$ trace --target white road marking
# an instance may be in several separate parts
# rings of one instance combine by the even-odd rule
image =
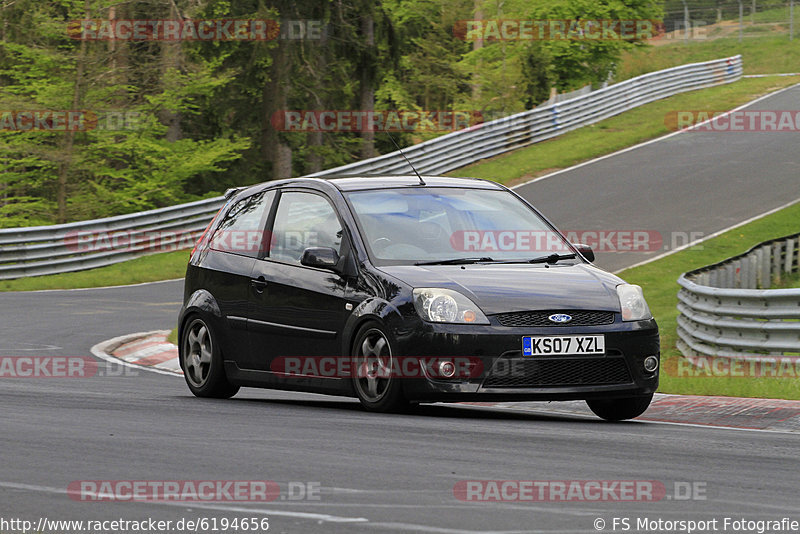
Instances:
[[[727,232],[782,210],[800,202],[800,199],[796,199],[763,213],[750,218],[746,220],[720,230],[709,235],[667,252],[660,254],[627,267],[625,267],[614,272],[616,274],[628,269],[638,267],[663,258],[670,255],[695,246],[705,241],[719,236]]]
[[[218,505],[194,502],[149,502],[145,504],[150,504],[202,509],[231,512],[235,512],[288,517],[338,523],[368,522],[368,518],[337,516],[326,514],[303,512],[295,512],[282,510],[237,506]],[[67,495],[71,494],[66,489],[46,486],[0,481],[0,487],[11,489],[24,490],[45,493]]]
[[[8,345],[4,346],[0,346],[0,352],[13,352],[17,351],[21,352],[26,351],[42,351],[59,350],[63,347],[53,345],[45,344],[38,344],[22,342],[11,342],[10,349]],[[19,348],[14,345],[26,346],[30,346],[32,348]]]
[[[695,129],[701,126],[740,110],[746,108],[763,100],[777,95],[781,93],[799,87],[800,83],[778,90],[758,98],[717,116],[696,124],[688,128],[659,137],[612,153],[597,157],[563,169],[535,178],[523,183],[515,185],[510,189],[516,189],[532,183],[550,178],[559,174],[583,167],[648,145],[659,142]]]

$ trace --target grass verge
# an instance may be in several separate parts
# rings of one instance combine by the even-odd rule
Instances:
[[[176,326],[177,327],[173,328],[167,338],[167,342],[169,342],[175,345],[179,344],[178,343],[178,327]]]
[[[180,278],[184,277],[189,257],[189,250],[180,250],[176,251],[154,254],[104,267],[76,272],[0,281],[0,291],[25,291],[51,289],[69,289],[124,285]]]
[[[678,277],[684,272],[720,261],[743,252],[762,241],[798,232],[800,224],[800,202],[785,209],[727,232],[717,237],[701,243],[698,247],[682,251],[642,266],[625,270],[620,274],[626,281],[640,285],[644,288],[648,303],[659,324],[661,336],[662,371],[659,391],[666,393],[793,399],[800,399],[800,390],[797,378],[705,377],[676,376],[677,360],[682,357],[676,347]]]
[[[620,67],[615,77],[615,81],[621,81],[651,72],[689,63],[699,62],[742,54],[744,75],[751,74],[787,73],[798,72],[800,63],[800,41],[796,40],[790,41],[787,35],[775,35],[751,37],[738,43],[738,32],[736,37],[692,41],[685,43],[681,40],[667,44],[659,44],[655,46],[640,46],[624,52],[621,58]]]
[[[800,82],[799,77],[774,77],[766,78],[744,79],[731,84],[681,94],[642,106],[605,120],[579,129],[549,140],[452,171],[449,176],[467,176],[488,179],[508,185],[513,185],[597,157],[670,133],[665,121],[666,114],[679,110],[702,110],[725,111],[735,108],[765,94]]]

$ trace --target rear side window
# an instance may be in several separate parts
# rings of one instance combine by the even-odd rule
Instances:
[[[265,252],[269,244],[269,240],[264,230],[266,216],[275,196],[275,190],[261,192],[238,201],[230,210],[215,232],[209,247],[214,250],[247,256],[256,257]]]
[[[303,251],[310,247],[329,247],[341,254],[342,228],[333,206],[327,199],[317,194],[301,192],[286,192],[281,195],[275,217],[272,243],[269,255],[271,259],[299,264]]]

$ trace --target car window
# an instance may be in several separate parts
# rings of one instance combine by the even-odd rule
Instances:
[[[303,192],[285,192],[280,197],[273,227],[273,233],[269,256],[272,259],[299,264],[303,251],[310,247],[329,247],[341,254],[342,228],[333,206],[321,195]]]
[[[275,190],[261,192],[241,200],[233,206],[215,232],[210,245],[213,250],[255,257],[265,250],[269,242],[265,237],[264,227],[266,214],[275,196]]]
[[[426,187],[380,190],[356,191],[345,195],[351,205],[372,258],[380,265],[444,260],[462,257],[486,256],[501,260],[528,260],[545,254],[570,252],[567,244],[539,215],[508,191]]]

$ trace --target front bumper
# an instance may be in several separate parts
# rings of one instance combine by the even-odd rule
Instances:
[[[403,381],[404,392],[408,400],[416,402],[464,401],[580,400],[585,399],[642,396],[653,394],[658,386],[658,370],[646,372],[642,361],[648,356],[660,357],[658,328],[655,320],[623,322],[618,313],[611,324],[595,326],[503,327],[491,319],[492,325],[456,325],[427,323],[420,320],[394,330],[399,351],[403,356],[468,358],[481,364],[476,372],[467,377],[462,375],[449,379],[438,377]],[[601,355],[530,357],[522,357],[522,337],[534,335],[567,335],[571,334],[603,334],[605,338],[605,353]]]

